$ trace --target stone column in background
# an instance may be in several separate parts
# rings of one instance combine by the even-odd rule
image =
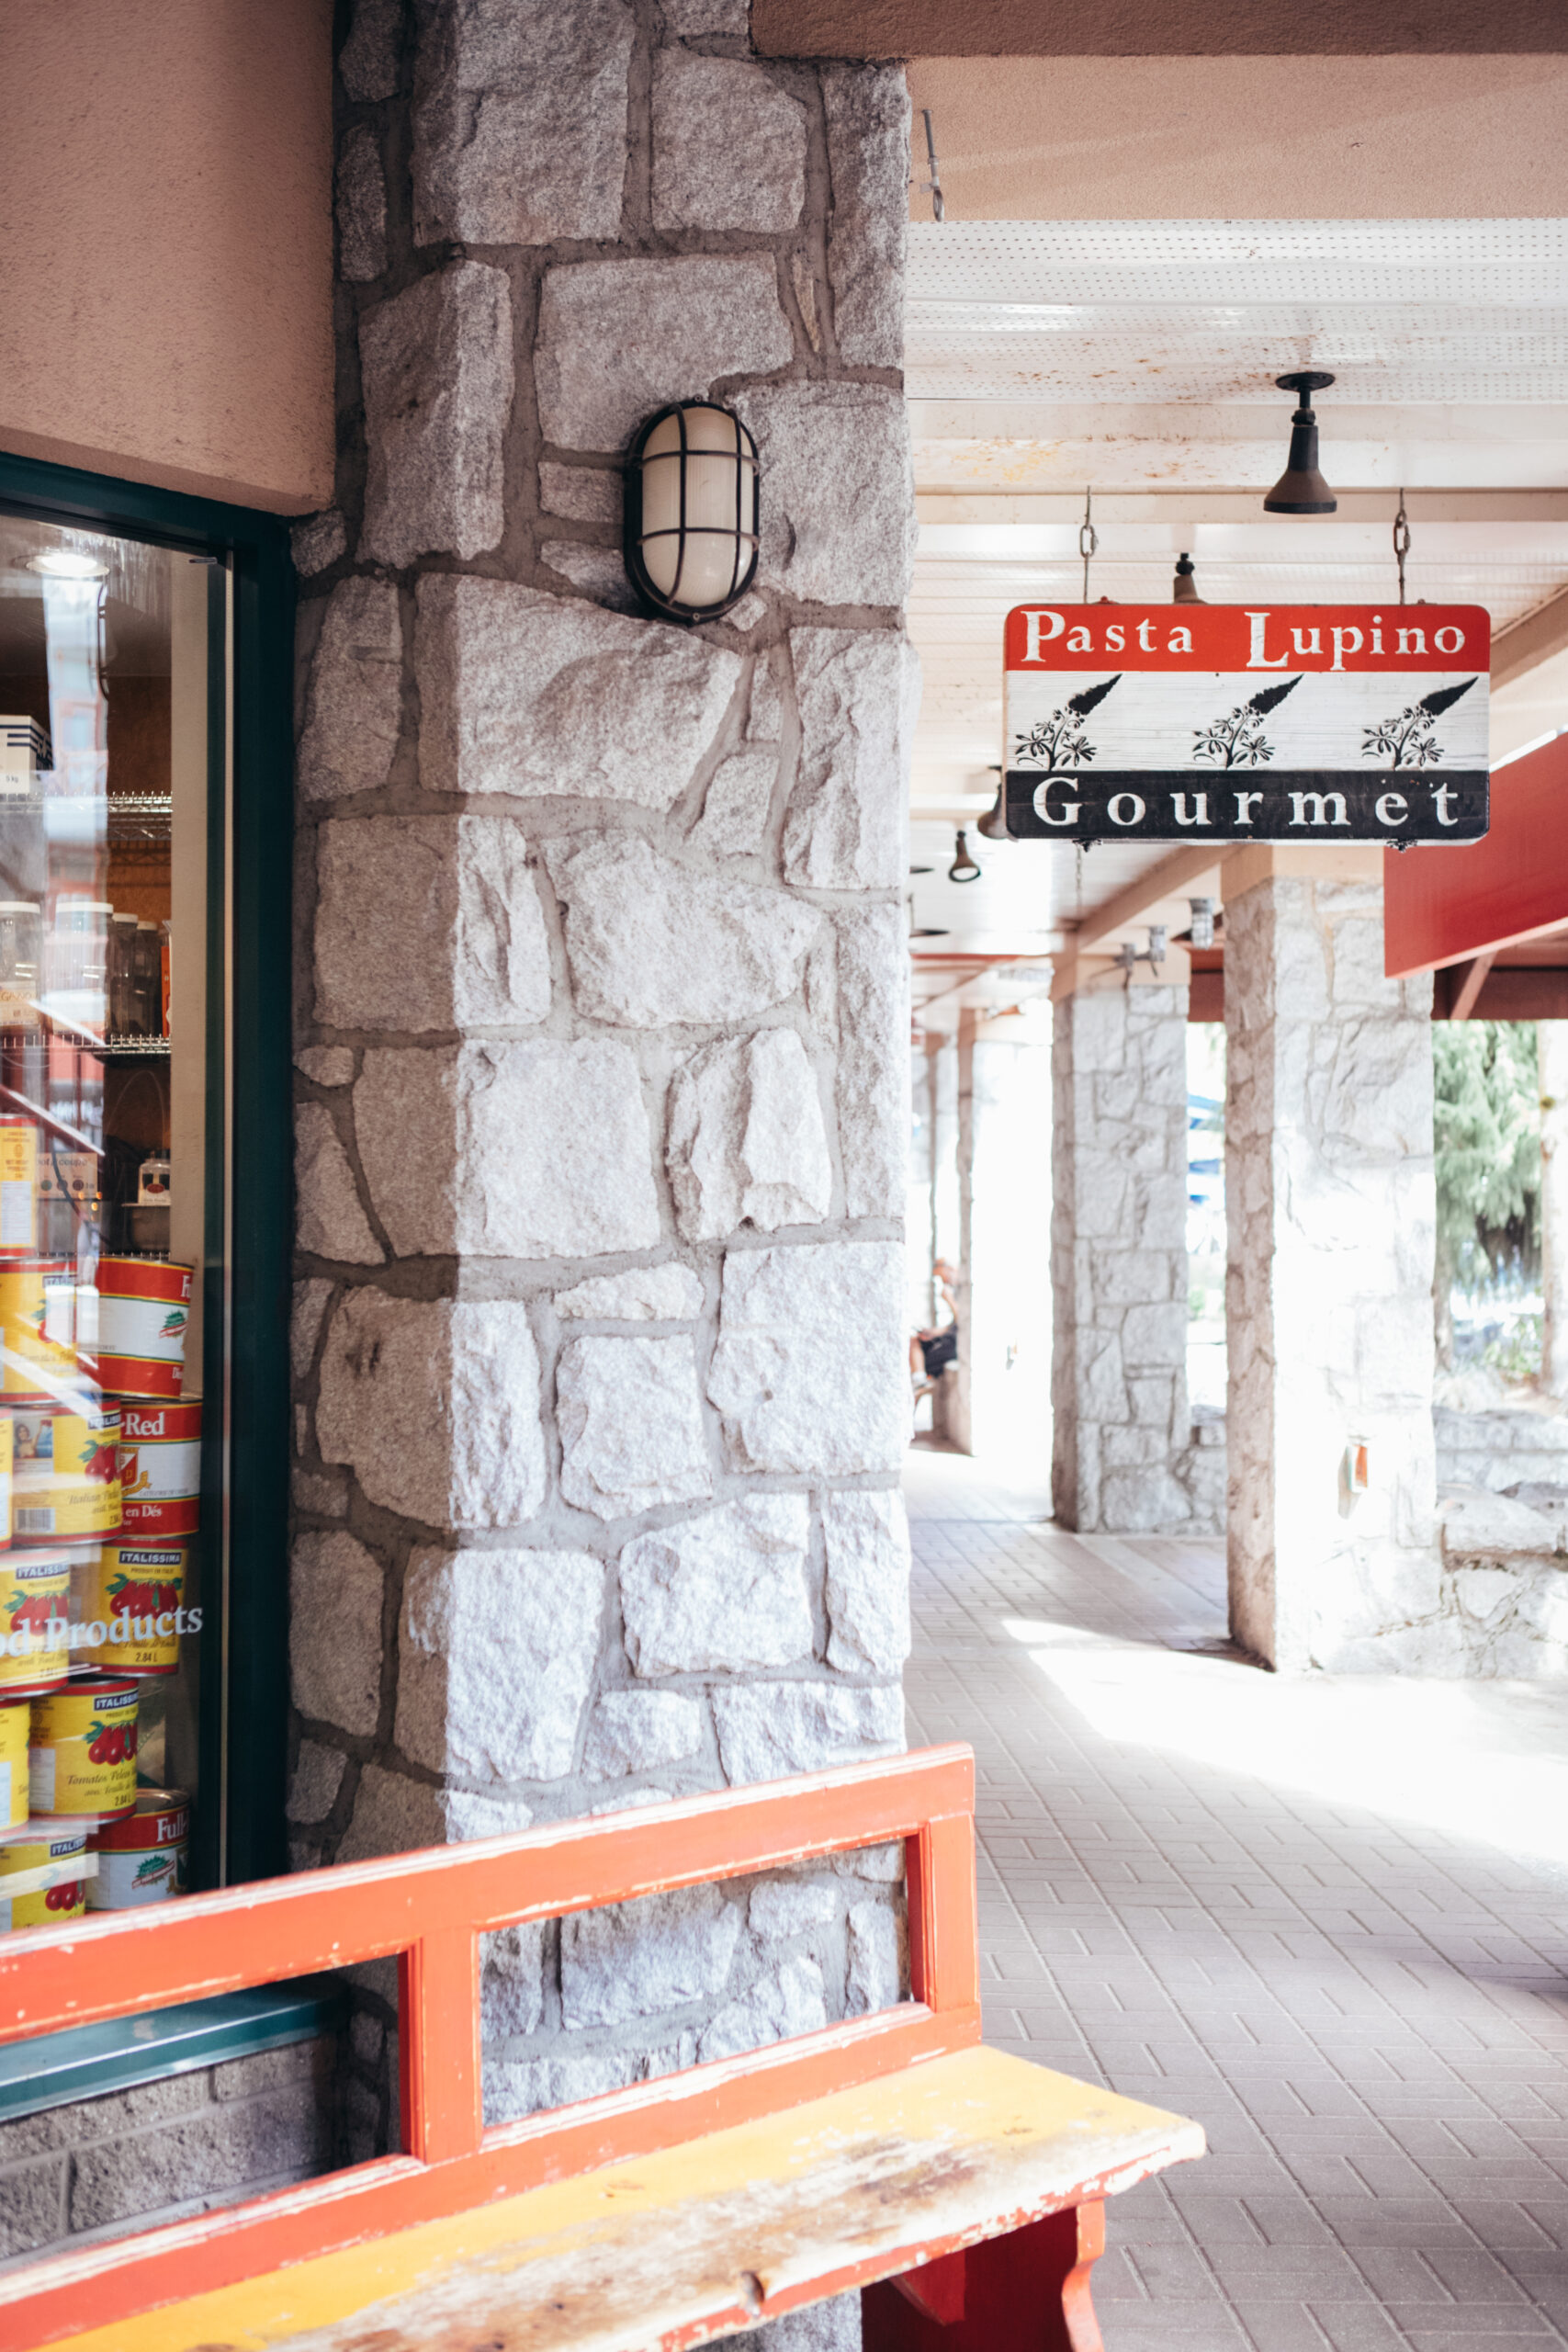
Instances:
[[[1043,1485],[1050,1455],[1052,1020],[1043,997],[1004,1018],[970,1017],[964,1039],[961,1193],[964,1204],[964,1302],[963,1400],[969,1448],[994,1460],[1005,1454],[1010,1473]]]
[[[908,109],[897,69],[755,62],[744,0],[359,1],[340,62],[340,506],[300,527],[298,1440],[292,1611],[297,1760],[291,1805],[302,1868],[885,1753],[902,1746],[908,1555],[897,1485],[908,1416],[903,1245],[908,1033],[901,894],[913,663],[901,629],[914,527],[899,358]],[[780,2037],[897,1995],[896,1853],[754,1888],[712,1888],[489,1941],[485,1969],[486,2106],[509,2117]],[[650,411],[714,390],[744,416],[761,449],[764,549],[757,587],[725,622],[687,630],[641,616],[628,593],[619,545],[621,453]],[[394,2141],[386,1971],[364,1992],[354,2029],[353,2149]]]
[[[1549,1395],[1568,1398],[1568,1021],[1542,1021],[1537,1024],[1540,1091],[1541,1101],[1541,1182],[1540,1203],[1544,1318],[1541,1384]]]
[[[1053,1496],[1057,1521],[1081,1532],[1179,1532],[1192,1525],[1190,1498],[1178,1474],[1190,1442],[1186,1367],[1187,1295],[1187,985],[1184,956],[1174,950],[1159,978],[1143,965],[1131,976],[1101,969],[1055,1002],[1052,1242],[1054,1308],[1053,1378]]]
[[[1430,978],[1391,982],[1384,975],[1380,853],[1257,850],[1231,858],[1225,869],[1227,1291],[1230,1607],[1234,1637],[1278,1668],[1454,1669],[1463,1639],[1444,1616],[1434,1525],[1432,1283],[1435,1227]],[[1348,1488],[1345,1450],[1355,1441],[1369,1446],[1370,1488],[1358,1496]]]

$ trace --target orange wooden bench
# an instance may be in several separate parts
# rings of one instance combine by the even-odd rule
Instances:
[[[0,2277],[0,2344],[95,2352],[676,2352],[861,2287],[867,2352],[1096,2352],[1089,2268],[1101,2248],[1103,2199],[1204,2148],[1199,2126],[980,2045],[971,1752],[954,1746],[797,1779],[248,1886],[0,1941],[0,2040],[7,2041],[394,1954],[400,1957],[402,2152],[186,2222],[45,2257]],[[489,2130],[481,2118],[478,1938],[486,1931],[896,1840],[905,1841],[912,1997],[891,2010]]]

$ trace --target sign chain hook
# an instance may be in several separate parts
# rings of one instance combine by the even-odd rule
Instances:
[[[1397,564],[1399,605],[1403,607],[1406,602],[1405,565],[1411,544],[1411,531],[1404,503],[1404,492],[1402,486],[1399,495],[1399,507],[1393,527],[1393,544]]]
[[[1083,590],[1082,600],[1086,605],[1089,601],[1090,560],[1098,549],[1098,536],[1092,523],[1092,487],[1086,489],[1086,503],[1084,519],[1078,534],[1078,546],[1083,563]]]

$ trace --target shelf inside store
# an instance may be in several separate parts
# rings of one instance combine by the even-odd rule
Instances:
[[[149,1035],[127,1033],[101,1034],[54,1015],[47,1017],[40,1028],[7,1030],[0,1034],[0,1050],[25,1048],[29,1046],[64,1046],[100,1059],[126,1059],[169,1058],[173,1045],[169,1035]]]
[[[46,809],[69,810],[86,831],[102,830],[109,839],[148,839],[168,842],[172,825],[172,796],[167,793],[111,793],[106,796],[81,796],[39,792],[19,793],[0,791],[0,814],[36,815]]]
[[[85,1049],[105,1059],[169,1057],[171,1051],[171,1039],[167,1036],[155,1037],[111,1035],[86,1045]]]

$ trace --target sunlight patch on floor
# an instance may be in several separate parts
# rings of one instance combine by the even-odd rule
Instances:
[[[1276,1676],[1228,1660],[1112,1639],[1044,1619],[1007,1618],[1002,1630],[1028,1650],[1032,1665],[1100,1735],[1121,1745],[1156,1748],[1330,1804],[1418,1823],[1440,1834],[1568,1867],[1568,1690],[1519,1682],[1469,1684],[1385,1677]]]

